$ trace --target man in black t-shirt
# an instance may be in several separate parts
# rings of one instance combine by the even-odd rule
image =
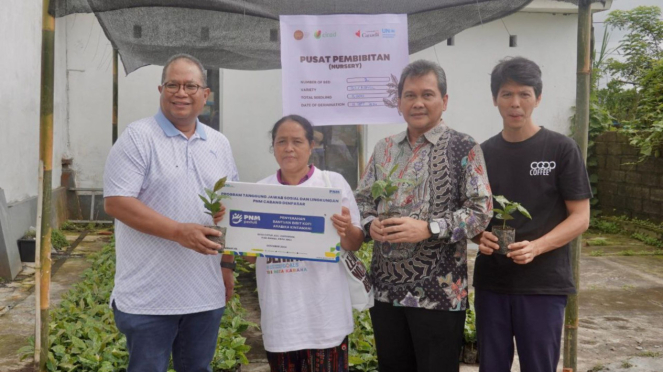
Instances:
[[[488,176],[493,195],[502,195],[511,201],[521,203],[532,215],[531,221],[518,213],[507,224],[516,229],[516,243],[509,245],[509,252],[506,256],[498,253],[497,237],[490,232],[491,226],[503,222],[493,219],[489,228],[473,240],[480,245],[474,272],[475,303],[480,363],[480,372],[510,372],[514,353],[513,337],[515,337],[522,371],[555,372],[559,359],[562,327],[567,296],[576,292],[571,270],[569,242],[587,229],[589,223],[591,190],[583,158],[578,146],[572,139],[534,124],[531,114],[541,101],[542,82],[540,69],[534,62],[519,57],[501,61],[493,70],[491,77],[491,87],[494,103],[503,119],[503,131],[480,145],[484,153]]]

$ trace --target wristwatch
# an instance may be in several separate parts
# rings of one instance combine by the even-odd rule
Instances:
[[[433,237],[437,238],[439,235],[441,231],[438,222],[433,221],[428,223],[428,229],[432,236]]]
[[[235,270],[236,266],[236,262],[228,262],[222,261],[220,266],[223,268],[229,269],[233,271]]]

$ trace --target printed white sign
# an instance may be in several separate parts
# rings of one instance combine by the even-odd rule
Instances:
[[[218,226],[227,227],[225,251],[240,255],[265,256],[338,262],[340,250],[340,238],[330,219],[333,214],[341,214],[341,189],[314,187],[299,187],[233,182],[228,182],[221,192],[231,198],[222,200],[226,210],[226,214]]]
[[[402,69],[409,63],[407,16],[403,14],[375,15],[280,16],[283,108],[283,115],[297,114],[305,117],[316,125],[372,124],[404,122],[397,109],[397,87]]]

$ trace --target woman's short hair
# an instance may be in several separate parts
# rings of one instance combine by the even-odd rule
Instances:
[[[272,145],[274,144],[276,136],[278,129],[284,122],[289,121],[293,121],[299,124],[305,131],[305,135],[310,144],[314,138],[314,131],[311,123],[305,118],[301,116],[297,115],[287,115],[278,120],[273,126],[272,130],[270,132],[272,139]]]
[[[540,97],[542,90],[542,86],[541,71],[538,65],[534,62],[528,59],[521,57],[507,57],[499,62],[494,68],[491,74],[491,89],[493,97],[496,99],[500,89],[505,83],[513,82],[520,85],[529,86],[533,88],[535,93],[536,98]]]

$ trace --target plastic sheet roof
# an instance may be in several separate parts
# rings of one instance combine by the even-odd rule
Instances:
[[[197,56],[207,68],[221,68],[246,70],[280,69],[279,15],[361,14],[408,13],[409,45],[410,54],[434,45],[468,28],[510,15],[528,4],[533,0],[330,0],[326,1],[310,0],[52,0],[50,12],[57,17],[78,13],[95,13],[107,37],[118,50],[127,74],[145,65],[163,65],[170,56],[177,53],[186,53]],[[577,0],[557,0],[577,4]]]

